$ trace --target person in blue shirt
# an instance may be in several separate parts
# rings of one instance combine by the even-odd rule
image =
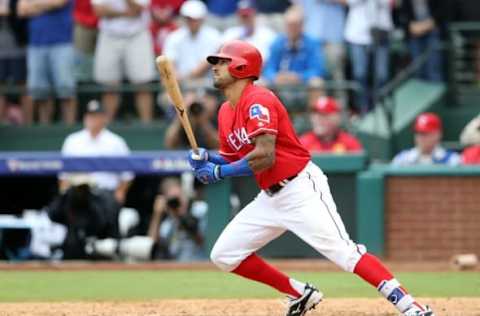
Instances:
[[[344,38],[344,33],[346,14],[346,9],[340,0],[297,0],[296,2],[303,7],[305,18],[304,23],[305,33],[314,39],[319,41],[328,64],[328,70],[333,80],[344,80],[345,55]]]
[[[270,48],[270,56],[266,63],[263,74],[263,79],[270,84],[281,85],[308,84],[321,78],[324,78],[326,74],[324,63],[324,57],[321,51],[319,43],[304,33],[303,26],[303,13],[300,7],[294,6],[288,9],[285,14],[286,33],[279,35]]]
[[[426,165],[439,164],[454,166],[458,165],[460,162],[460,157],[456,152],[445,149],[441,146],[442,132],[443,131],[442,122],[440,118],[437,114],[429,112],[419,114],[416,119],[414,124],[415,142],[415,147],[408,149],[402,151],[395,156],[392,162],[393,165],[398,166]]]
[[[35,106],[38,107],[40,123],[50,123],[54,113],[52,99],[55,96],[61,100],[63,122],[73,124],[76,118],[76,109],[75,90],[76,84],[74,76],[74,54],[72,33],[73,29],[72,9],[74,0],[61,0],[57,1],[43,0],[34,1],[24,0],[18,0],[18,12],[19,16],[30,18],[28,31],[29,37],[27,56],[27,84],[29,93],[33,100]],[[54,95],[50,91],[54,90]]]

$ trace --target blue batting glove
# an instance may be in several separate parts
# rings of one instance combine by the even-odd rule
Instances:
[[[200,168],[205,165],[205,164],[208,160],[208,151],[204,148],[198,148],[198,150],[196,154],[193,150],[189,150],[188,159],[190,166],[195,170]]]
[[[198,169],[195,169],[195,176],[198,180],[204,184],[210,184],[215,183],[221,180],[220,173],[220,166],[212,163],[210,162],[205,162],[203,166]]]

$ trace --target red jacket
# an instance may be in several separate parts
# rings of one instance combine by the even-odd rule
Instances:
[[[339,131],[336,138],[330,142],[325,142],[321,140],[312,132],[308,132],[302,135],[300,138],[301,143],[312,153],[338,153],[357,152],[362,151],[363,148],[360,142],[352,135],[344,131]]]

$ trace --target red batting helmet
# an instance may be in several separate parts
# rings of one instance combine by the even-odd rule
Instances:
[[[416,133],[426,133],[437,132],[442,130],[442,123],[440,118],[435,114],[430,112],[420,114],[416,119],[415,122],[414,129]]]
[[[326,96],[323,96],[319,98],[318,99],[314,105],[313,108],[314,111],[324,114],[329,114],[336,113],[340,112],[340,108],[337,102],[334,98]]]
[[[243,41],[237,40],[232,40],[225,43],[217,54],[208,56],[207,61],[211,64],[216,64],[219,59],[227,59],[231,61],[228,68],[230,73],[233,77],[241,79],[250,77],[259,78],[262,66],[262,58],[260,52],[252,45]]]

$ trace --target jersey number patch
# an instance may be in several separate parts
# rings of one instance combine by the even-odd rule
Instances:
[[[256,119],[263,122],[268,123],[270,122],[270,119],[269,110],[265,107],[259,104],[253,104],[250,108],[249,113],[250,119]]]

